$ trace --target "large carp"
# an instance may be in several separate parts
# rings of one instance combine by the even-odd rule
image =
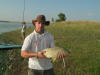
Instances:
[[[58,47],[54,46],[56,47],[44,49],[45,53],[44,51],[44,55],[48,58],[51,58],[53,62],[55,61],[58,56],[58,55],[64,53],[67,57],[70,53],[71,52],[66,49],[59,47]],[[63,62],[65,67],[65,61],[63,57]]]

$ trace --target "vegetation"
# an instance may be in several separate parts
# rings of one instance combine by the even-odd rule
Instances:
[[[69,22],[62,21],[64,22],[60,22],[54,23],[47,27],[45,28],[54,36],[55,40],[55,44],[58,46],[60,46],[69,49],[71,52],[71,56],[66,58],[66,66],[64,69],[62,60],[57,60],[54,64],[54,68],[56,75],[100,75],[100,43],[100,23],[98,22],[79,21],[67,21]],[[12,52],[8,51],[12,54],[10,55],[12,59],[9,60],[13,60],[9,63],[12,64],[12,68],[10,70],[11,74],[9,75],[15,75],[13,74],[20,75],[27,75],[27,59],[25,59],[21,58],[20,54],[20,50],[14,50],[14,52]],[[21,39],[20,30],[16,30],[16,31],[4,33],[5,34],[0,35],[0,39],[1,37],[2,39],[6,41],[4,42],[18,44],[22,44]],[[27,30],[27,35],[33,31],[33,27],[29,27]]]
[[[0,21],[1,22],[10,22],[8,21]]]
[[[56,22],[63,21],[67,20],[66,19],[66,17],[64,13],[59,13],[58,15],[59,19],[56,20]]]

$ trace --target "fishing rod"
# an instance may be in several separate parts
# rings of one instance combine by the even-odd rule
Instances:
[[[24,0],[24,6],[23,10],[22,23],[22,27],[21,31],[22,35],[22,40],[24,41],[26,33],[26,28],[25,15],[25,5],[26,1]]]
[[[23,15],[23,21],[24,21],[25,9],[25,0],[24,0],[24,4]]]

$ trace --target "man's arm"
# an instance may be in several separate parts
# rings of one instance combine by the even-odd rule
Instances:
[[[21,50],[21,55],[23,58],[27,58],[36,57],[37,56],[39,58],[46,58],[46,56],[45,56],[43,51],[39,51],[36,56],[36,52],[29,52],[25,50],[23,50],[22,52]]]
[[[21,50],[21,56],[24,58],[28,58],[37,56],[36,55],[36,53],[34,52],[31,53],[25,50],[23,50],[22,52]]]

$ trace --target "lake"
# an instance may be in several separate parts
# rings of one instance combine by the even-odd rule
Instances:
[[[4,22],[0,22],[0,34],[2,34],[2,33],[11,31],[16,30],[21,28],[22,24],[20,23],[16,23]],[[32,24],[25,24],[28,26],[32,26]]]

